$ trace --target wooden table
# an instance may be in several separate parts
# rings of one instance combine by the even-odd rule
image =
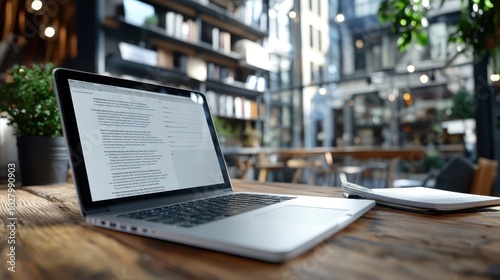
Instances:
[[[371,279],[500,279],[500,207],[484,209],[478,212],[436,215],[421,214],[377,206],[351,225],[310,251],[284,264],[272,264],[230,255],[95,227],[85,224],[80,215],[73,184],[60,185],[18,188],[15,193],[17,201],[15,239],[16,272],[9,272],[7,260],[7,238],[10,233],[6,226],[7,190],[0,189],[0,213],[3,219],[0,229],[1,253],[0,279],[121,279],[125,280],[156,279]],[[330,187],[319,187],[281,183],[260,183],[235,180],[235,190],[330,196],[341,197],[340,190]]]

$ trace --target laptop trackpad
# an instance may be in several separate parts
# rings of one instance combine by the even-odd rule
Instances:
[[[256,218],[276,220],[279,221],[284,221],[306,223],[319,223],[339,217],[347,214],[349,210],[313,207],[293,205],[287,205],[282,207],[278,208],[259,214],[255,216]]]

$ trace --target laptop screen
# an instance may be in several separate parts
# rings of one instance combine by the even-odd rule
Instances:
[[[89,186],[92,202],[191,188],[225,183],[203,106],[204,99],[198,92],[191,92],[190,96],[170,95],[142,90],[69,79],[68,83],[73,104]]]

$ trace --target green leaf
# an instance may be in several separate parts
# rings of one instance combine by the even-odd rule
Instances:
[[[426,31],[419,31],[421,32],[416,32],[417,43],[420,45],[425,46],[429,45],[428,44],[428,36]]]

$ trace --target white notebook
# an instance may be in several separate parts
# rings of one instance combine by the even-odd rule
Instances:
[[[371,189],[348,182],[344,181],[342,185],[343,190],[350,196],[348,197],[371,199],[375,200],[377,203],[402,208],[412,208],[412,210],[450,211],[464,210],[467,209],[500,205],[500,198],[496,197],[470,194],[461,193],[430,188],[422,187],[397,188],[375,189]]]

